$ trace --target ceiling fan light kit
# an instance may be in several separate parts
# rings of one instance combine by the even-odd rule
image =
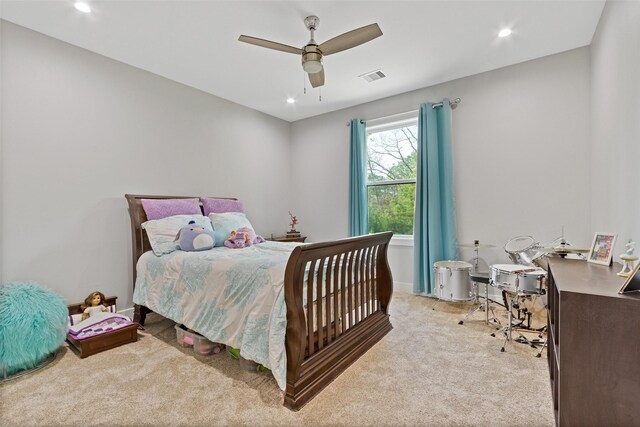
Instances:
[[[321,63],[320,60],[314,59],[315,60],[311,60],[303,61],[303,67],[304,71],[311,74],[320,72],[323,68]]]
[[[331,39],[319,45],[314,41],[314,33],[319,25],[319,18],[316,16],[307,16],[304,21],[305,25],[310,32],[310,40],[302,49],[287,45],[271,41],[245,35],[241,35],[238,40],[243,42],[284,52],[302,55],[301,56],[303,70],[308,74],[309,81],[314,88],[324,85],[325,81],[322,59],[325,56],[346,50],[375,39],[383,34],[377,23],[371,24],[345,33]]]
[[[310,73],[317,73],[323,70],[322,62],[322,55],[318,48],[319,46],[310,44],[304,47],[304,51],[302,55],[302,65],[305,72]]]

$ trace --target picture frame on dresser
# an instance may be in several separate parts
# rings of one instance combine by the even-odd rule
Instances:
[[[640,262],[632,271],[629,275],[620,289],[618,293],[620,294],[634,292],[640,292],[640,272],[639,274],[640,266]]]
[[[608,266],[611,265],[614,246],[617,234],[604,232],[596,232],[592,243],[587,261],[591,263],[599,264]]]

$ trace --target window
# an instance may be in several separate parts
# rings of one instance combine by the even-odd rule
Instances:
[[[367,128],[367,187],[369,232],[392,231],[397,235],[413,235],[413,227],[417,168],[417,118],[414,113],[412,118]]]

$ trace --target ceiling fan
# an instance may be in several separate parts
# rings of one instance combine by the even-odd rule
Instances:
[[[316,16],[307,16],[304,21],[305,25],[310,32],[310,40],[303,48],[299,48],[271,41],[245,35],[241,35],[238,40],[247,43],[289,53],[300,54],[302,58],[302,66],[304,71],[308,73],[309,80],[313,88],[324,85],[325,80],[322,62],[322,57],[349,49],[377,38],[383,34],[377,23],[371,24],[345,33],[335,37],[319,45],[314,39],[314,33],[319,25],[319,18]]]

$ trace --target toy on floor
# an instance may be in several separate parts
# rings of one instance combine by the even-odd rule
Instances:
[[[176,236],[175,241],[178,241],[178,247],[183,251],[199,251],[211,249],[215,246],[215,239],[213,231],[208,230],[196,224],[195,221],[190,221],[188,226],[181,228]]]
[[[230,248],[242,248],[250,246],[256,244],[264,242],[266,240],[261,236],[256,234],[254,230],[248,227],[242,227],[238,229],[231,231],[231,236],[224,241],[224,245]]]
[[[79,353],[81,358],[125,344],[137,341],[137,334],[138,324],[131,321],[127,316],[117,313],[116,303],[117,297],[113,296],[107,297],[101,296],[101,302],[107,311],[95,310],[86,320],[81,320],[88,301],[80,304],[71,304],[67,306],[69,322],[67,340]]]
[[[80,340],[104,334],[132,325],[133,323],[129,318],[119,313],[115,312],[115,302],[111,302],[113,311],[109,309],[110,305],[107,298],[100,291],[95,291],[90,294],[79,307],[82,312],[81,321],[77,322],[73,319],[73,315],[70,311],[71,323],[69,327],[68,335],[75,340]],[[77,309],[77,305],[72,304],[69,308]],[[117,297],[109,297],[114,301]]]
[[[227,351],[230,357],[234,359],[239,361],[240,365],[244,370],[254,372],[266,372],[270,370],[264,366],[253,361],[245,358],[240,355],[240,350],[232,347],[227,347]]]
[[[207,340],[208,339],[198,339],[194,344],[194,351],[198,354],[204,356],[212,355],[221,353],[225,348],[225,345]]]
[[[83,321],[97,313],[106,312],[108,311],[106,304],[106,300],[105,295],[98,291],[94,291],[84,300],[82,319]]]

